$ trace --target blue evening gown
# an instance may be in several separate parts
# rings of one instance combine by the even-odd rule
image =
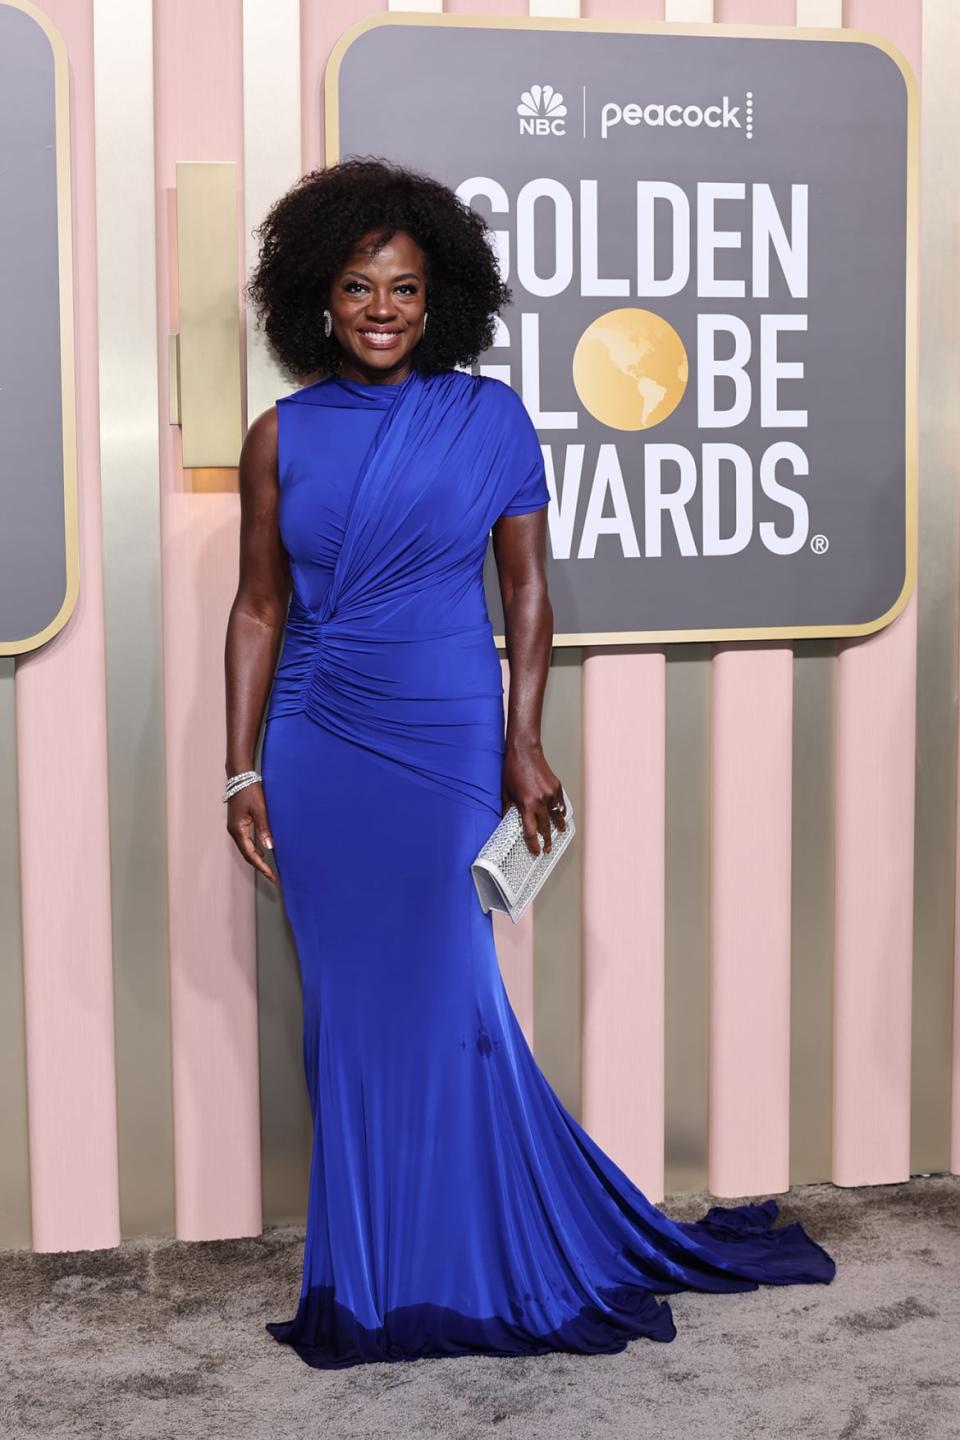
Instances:
[[[675,1222],[654,1206],[565,1109],[539,1068],[505,994],[489,915],[480,909],[468,865],[500,817],[504,688],[482,581],[490,527],[500,514],[530,511],[549,502],[537,433],[517,394],[502,382],[454,371],[427,378],[415,370],[404,382],[385,385],[326,378],[277,402],[281,537],[290,558],[293,590],[282,651],[267,709],[261,768],[283,900],[297,948],[303,995],[303,1055],[314,1129],[301,1294],[294,1318],[265,1327],[313,1367],[460,1354],[529,1355],[551,1351],[616,1352],[637,1335],[668,1342],[676,1333],[670,1306],[655,1297],[679,1291],[738,1292],[769,1285],[831,1281],[836,1264],[797,1222],[774,1229],[777,1202],[713,1208],[697,1223]]]

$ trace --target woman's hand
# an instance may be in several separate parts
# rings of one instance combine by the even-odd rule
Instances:
[[[272,882],[277,884],[277,876],[262,858],[255,845],[255,837],[259,836],[262,846],[272,852],[273,846],[268,823],[265,801],[261,782],[254,782],[241,789],[227,800],[228,813],[227,828],[245,860]]]
[[[548,764],[539,743],[510,744],[505,754],[502,775],[502,814],[515,802],[519,810],[526,844],[535,856],[541,853],[538,833],[544,837],[543,850],[546,854],[552,849],[550,820],[561,830],[566,830],[566,818],[557,808],[563,804],[561,783]]]

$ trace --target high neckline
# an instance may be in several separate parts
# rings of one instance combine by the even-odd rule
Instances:
[[[364,392],[380,393],[386,391],[398,390],[405,384],[407,380],[396,382],[365,382],[353,380],[343,376],[337,375],[333,377],[337,383],[347,388],[355,389]]]

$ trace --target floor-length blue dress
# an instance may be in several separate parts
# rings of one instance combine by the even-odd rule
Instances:
[[[293,594],[267,714],[260,764],[283,901],[297,947],[303,995],[303,1055],[314,1128],[302,1285],[295,1316],[266,1328],[314,1367],[470,1353],[529,1355],[550,1351],[616,1352],[637,1335],[668,1342],[676,1334],[670,1305],[655,1296],[686,1290],[733,1293],[771,1284],[831,1281],[835,1261],[796,1223],[773,1229],[777,1202],[713,1208],[697,1223],[673,1221],[653,1205],[564,1108],[534,1059],[504,990],[489,915],[481,911],[468,865],[501,816],[504,688],[482,583],[490,527],[499,515],[541,508],[549,498],[536,431],[516,392],[499,380],[453,371],[430,377],[414,370],[403,383],[369,384],[329,377],[277,401],[281,539],[290,558]]]

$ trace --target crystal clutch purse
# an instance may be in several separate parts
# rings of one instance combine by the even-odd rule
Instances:
[[[564,789],[566,829],[561,830],[551,822],[552,847],[550,852],[531,853],[524,838],[520,813],[515,803],[510,806],[471,864],[471,872],[482,909],[486,914],[491,908],[505,911],[517,923],[572,840],[575,830],[572,802]]]

